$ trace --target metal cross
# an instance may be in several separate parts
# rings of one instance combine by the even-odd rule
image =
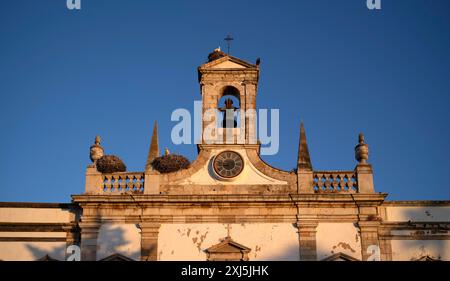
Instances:
[[[231,237],[230,234],[231,228],[233,228],[229,225],[231,224],[227,224],[226,228],[227,230],[227,237]]]
[[[224,39],[227,43],[227,46],[228,54],[230,54],[230,49],[231,41],[235,40],[234,39],[234,37],[233,39],[229,33]]]

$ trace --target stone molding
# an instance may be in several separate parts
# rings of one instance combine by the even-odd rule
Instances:
[[[290,184],[293,191],[295,192],[297,189],[297,177],[295,172],[290,172],[279,169],[271,166],[261,159],[256,149],[246,149],[247,156],[253,166],[266,176],[271,177],[278,180],[286,181]]]
[[[158,257],[158,239],[159,229],[161,225],[160,223],[152,222],[142,222],[138,224],[141,231],[141,261],[157,261]]]
[[[426,207],[435,206],[441,206],[443,207],[450,206],[450,200],[423,200],[399,201],[390,201],[388,200],[383,202],[382,206],[388,207],[405,206],[428,206]]]
[[[97,255],[97,241],[98,235],[101,225],[100,221],[98,220],[96,221],[84,222],[80,222],[79,225],[81,232],[81,261],[96,261]]]
[[[319,222],[357,222],[360,217],[360,207],[356,204],[355,200],[363,201],[376,206],[384,199],[384,195],[365,195],[352,197],[348,195],[328,195],[308,194],[300,195],[185,195],[149,196],[143,195],[130,197],[130,196],[92,196],[84,195],[74,196],[74,201],[79,202],[83,208],[85,216],[100,216],[102,222],[114,222],[139,223],[143,221],[152,221],[162,223],[204,223],[217,222],[221,223],[282,222],[295,223],[299,220],[313,219]]]
[[[295,225],[298,230],[299,239],[299,243],[300,261],[307,261],[311,260],[313,261],[317,260],[317,246],[316,237],[318,222],[310,220],[298,220]]]
[[[358,221],[358,226],[360,230],[361,244],[362,260],[366,262],[371,255],[372,254],[368,252],[369,247],[373,245],[379,246],[380,248],[380,254],[382,254],[378,236],[378,230],[380,225],[380,221]]]

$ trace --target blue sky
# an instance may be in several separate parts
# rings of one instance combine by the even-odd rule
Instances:
[[[449,142],[450,100],[450,0],[382,0],[382,10],[376,11],[367,10],[365,0],[245,1],[157,1],[81,0],[82,8],[79,12],[66,10],[66,0],[10,0],[0,3],[0,119],[0,201],[69,202],[71,194],[83,193],[85,168],[89,163],[89,147],[97,134],[102,135],[102,144],[108,154],[115,154],[122,158],[130,171],[141,171],[145,165],[154,119],[159,121],[160,145],[194,160],[196,156],[196,145],[172,145],[169,132],[176,123],[169,121],[172,110],[182,107],[193,111],[193,100],[200,100],[196,68],[206,60],[208,53],[218,46],[225,47],[223,39],[228,32],[234,36],[231,54],[251,62],[261,56],[261,73],[257,107],[280,109],[280,149],[277,155],[263,157],[271,165],[289,170],[295,167],[297,152],[300,119],[304,121],[313,165],[316,170],[352,170],[356,164],[354,153],[358,132],[363,131],[370,148],[369,162],[373,164],[376,190],[389,193],[389,200],[450,199],[450,146]]]

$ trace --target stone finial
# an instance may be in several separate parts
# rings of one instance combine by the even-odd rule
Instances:
[[[362,133],[360,133],[358,138],[359,142],[355,147],[355,157],[357,161],[361,164],[366,164],[368,159],[369,153],[369,149],[367,144],[365,143],[364,136]]]
[[[154,159],[160,156],[159,146],[158,141],[158,131],[157,122],[155,121],[152,135],[150,147],[146,164],[145,169],[145,171],[151,170],[151,165]]]
[[[312,166],[308,147],[306,137],[304,126],[302,121],[301,123],[300,132],[299,148],[298,153],[298,159],[297,168],[300,169],[312,170]]]
[[[95,166],[96,161],[101,158],[104,154],[104,150],[102,146],[100,144],[101,139],[100,136],[97,135],[95,138],[95,142],[94,143],[90,148],[90,158],[91,160],[94,164]]]
[[[166,156],[171,154],[170,153],[170,152],[168,148],[166,146],[165,150],[165,154]]]

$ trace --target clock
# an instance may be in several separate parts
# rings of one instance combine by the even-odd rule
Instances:
[[[244,164],[243,158],[237,153],[232,151],[223,151],[217,155],[214,159],[213,164],[214,171],[221,177],[226,178],[232,178],[238,176],[242,172]]]

